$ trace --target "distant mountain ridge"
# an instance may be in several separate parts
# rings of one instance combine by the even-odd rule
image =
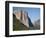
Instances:
[[[38,19],[38,20],[34,22],[34,28],[36,29],[40,29],[40,19]]]

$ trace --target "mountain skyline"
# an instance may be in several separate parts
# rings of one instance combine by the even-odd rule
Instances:
[[[32,23],[36,21],[36,20],[40,18],[40,8],[36,8],[26,7],[13,7],[13,14],[15,10],[16,11],[19,11],[24,10],[22,11],[27,11],[28,15],[30,18],[32,22]]]

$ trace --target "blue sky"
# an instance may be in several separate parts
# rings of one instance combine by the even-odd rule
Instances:
[[[28,7],[13,7],[13,11],[18,10],[16,11],[24,10],[22,11],[27,11],[28,15],[30,18],[32,22],[34,22],[39,19],[40,19],[40,8],[36,8]]]

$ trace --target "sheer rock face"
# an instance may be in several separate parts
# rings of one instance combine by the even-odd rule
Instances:
[[[29,30],[29,28],[18,20],[14,14],[13,15],[13,31],[25,30]]]
[[[20,22],[27,26],[29,29],[29,25],[28,14],[26,11],[22,11],[22,10],[19,12],[15,12],[15,15],[18,20],[20,20]]]

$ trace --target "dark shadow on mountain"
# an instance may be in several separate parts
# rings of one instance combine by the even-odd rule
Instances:
[[[33,27],[33,25],[29,17],[28,18],[29,22],[29,26],[32,27]]]

